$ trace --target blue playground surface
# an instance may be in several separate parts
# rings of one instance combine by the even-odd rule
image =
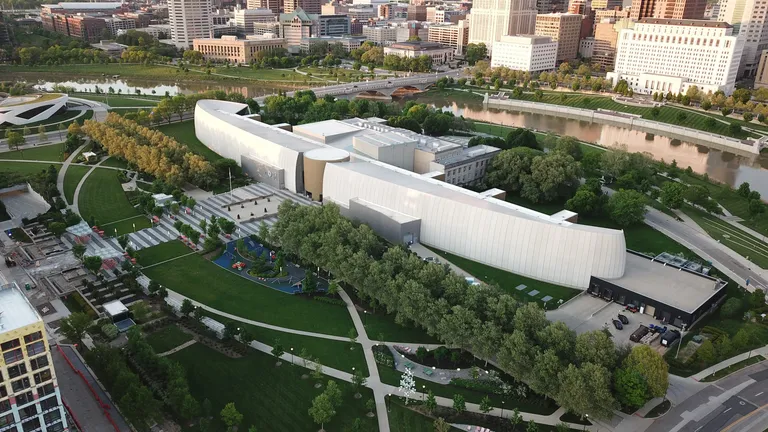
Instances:
[[[254,263],[249,259],[241,256],[236,248],[237,239],[226,243],[224,253],[213,262],[225,269],[258,283],[279,291],[290,294],[294,294],[301,293],[301,282],[305,276],[305,269],[293,263],[286,260],[285,264],[288,275],[280,278],[263,278],[250,275],[248,271]],[[250,238],[244,238],[245,245],[249,252],[259,256],[267,254],[267,262],[271,264],[270,251],[262,245]],[[325,279],[318,278],[318,291],[326,291],[328,283]],[[242,262],[246,266],[241,270],[232,269],[232,265],[237,262]]]

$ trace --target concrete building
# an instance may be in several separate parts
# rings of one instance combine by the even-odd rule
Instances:
[[[749,77],[755,75],[760,60],[761,52],[768,47],[768,10],[761,0],[722,0],[717,20],[732,25],[734,35],[738,35],[741,39],[740,43],[743,47],[738,77],[745,76]]]
[[[629,10],[631,19],[638,21],[644,18],[651,18],[654,16],[654,12],[657,0],[632,0],[631,6]]]
[[[309,14],[314,14],[318,15],[321,14],[322,5],[321,0],[283,0],[283,12],[289,14],[300,9]]]
[[[423,55],[429,56],[432,60],[434,65],[444,64],[453,60],[455,51],[454,48],[430,42],[398,42],[384,48],[384,55],[394,54],[400,57],[409,58],[417,58]]]
[[[369,40],[379,45],[383,45],[397,40],[397,27],[387,26],[372,26],[364,25],[362,31],[363,36]]]
[[[465,20],[467,15],[467,11],[456,9],[450,9],[444,6],[428,6],[426,12],[426,21],[432,23],[455,23],[461,20]]]
[[[348,54],[352,50],[359,48],[367,39],[365,37],[357,36],[345,36],[341,37],[331,36],[319,36],[321,37],[306,38],[301,40],[301,52],[309,52],[311,45],[317,43],[326,43],[330,46],[336,44],[340,44]]]
[[[256,54],[265,51],[273,51],[277,49],[286,49],[286,43],[284,39],[280,38],[257,37],[252,35],[245,39],[239,39],[235,36],[223,36],[219,39],[195,39],[193,42],[193,49],[200,52],[205,60],[209,60],[213,62],[227,62],[237,64],[247,64],[256,59]]]
[[[273,22],[257,22],[253,23],[253,34],[257,36],[263,36],[280,35],[280,24],[277,20]]]
[[[568,1],[566,0],[536,0],[536,7],[539,14],[560,13],[567,11]]]
[[[494,43],[506,35],[532,34],[536,26],[536,0],[477,0],[473,5],[471,12],[469,42],[475,44],[484,43],[491,54]]]
[[[270,9],[263,8],[253,9],[244,9],[237,7],[234,12],[234,22],[238,32],[242,34],[255,34],[254,25],[256,23],[260,23],[277,24],[277,15],[273,13]]]
[[[128,45],[121,44],[117,43],[113,40],[101,40],[100,42],[95,44],[90,44],[94,48],[103,51],[109,55],[113,57],[120,57],[123,51],[128,48]]]
[[[378,13],[378,9],[371,6],[365,5],[360,5],[358,6],[349,7],[347,13],[345,14],[349,16],[350,20],[355,20],[366,21],[376,19]]]
[[[730,25],[722,22],[698,20],[666,20],[647,18],[635,24],[633,29],[623,29],[619,36],[614,72],[609,73],[607,77],[617,82],[623,78],[636,93],[651,94],[655,92],[685,93],[690,86],[696,86],[705,93],[721,90],[727,94],[733,93],[741,55],[742,46]]]
[[[44,322],[17,285],[14,283],[0,287],[0,348],[4,359],[0,366],[0,373],[5,380],[0,386],[0,422],[4,431],[21,432],[33,431],[60,432],[68,430],[68,424],[51,356]]]
[[[319,27],[319,36],[342,36],[350,34],[350,18],[346,15],[321,15],[318,17]]]
[[[19,96],[0,97],[0,125],[8,126],[6,125],[20,126],[32,123],[44,121],[56,114],[64,112],[67,109],[68,95],[59,93],[45,93],[43,94],[30,94]]]
[[[114,37],[118,35],[121,30],[125,31],[132,30],[136,29],[136,21],[131,19],[109,18],[105,18],[104,20],[106,28],[110,31],[110,34]]]
[[[705,0],[656,0],[653,13],[653,18],[670,19],[686,19],[699,20],[703,19],[707,1]]]
[[[377,7],[378,13],[378,17],[381,19],[407,19],[407,6],[402,4],[394,3],[389,3],[385,4],[382,4]]]
[[[61,2],[54,4],[40,4],[40,11],[41,15],[50,14],[106,14],[110,15],[125,12],[122,2]]]
[[[273,14],[278,15],[282,12],[283,6],[283,0],[247,0],[247,9],[269,9]]]
[[[582,19],[581,15],[565,13],[553,13],[551,14],[541,14],[536,16],[536,23],[535,34],[541,36],[549,36],[554,41],[558,42],[558,53],[557,60],[558,62],[571,60],[576,58],[578,53],[580,36]]]
[[[298,9],[290,13],[284,13],[280,15],[280,36],[285,39],[289,51],[299,53],[302,39],[314,37],[319,35],[319,15],[314,14],[310,14],[301,9]]]
[[[611,10],[617,8],[623,8],[623,0],[591,0],[591,8],[595,10]]]
[[[407,20],[412,21],[427,21],[427,6],[423,5],[413,4],[409,4],[407,7]]]
[[[627,18],[627,20],[630,16],[629,9],[613,8],[615,9],[604,10],[594,9],[595,17],[595,25],[605,19],[611,19],[618,20]]]
[[[592,59],[594,52],[595,41],[594,37],[586,37],[588,38],[581,39],[579,47],[579,56],[582,58],[587,58]]]
[[[214,35],[211,8],[211,0],[168,0],[169,14],[169,22],[171,26],[171,40],[178,46],[186,48],[191,47],[194,39],[201,39],[210,38]]]
[[[558,49],[558,42],[554,41],[548,36],[518,35],[520,36],[505,36],[496,44],[497,48],[492,54],[491,67],[498,67],[503,66],[515,70],[534,72],[548,71],[556,68]]]
[[[603,70],[611,71],[614,67],[616,56],[616,49],[619,35],[622,30],[626,28],[634,28],[634,21],[627,19],[622,19],[618,20],[609,18],[603,20],[595,26],[593,54],[591,58],[593,65],[600,65]]]
[[[468,20],[461,20],[458,24],[442,25],[432,25],[428,27],[428,41],[448,46],[453,47],[456,55],[463,55],[469,39],[469,24]]]
[[[761,54],[759,63],[755,77],[754,88],[768,87],[768,50],[763,50]]]

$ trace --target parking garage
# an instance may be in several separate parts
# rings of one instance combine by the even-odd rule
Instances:
[[[680,328],[684,325],[688,328],[701,317],[715,308],[724,297],[726,282],[695,271],[628,250],[625,273],[622,277],[614,279],[603,279],[592,276],[587,292],[593,296],[602,298],[637,310],[637,312],[651,316],[663,323]]]

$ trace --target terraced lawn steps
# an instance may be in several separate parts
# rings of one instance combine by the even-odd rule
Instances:
[[[373,397],[371,390],[366,388],[359,389],[363,396],[360,400],[353,397],[354,391],[349,383],[325,376],[321,381],[323,387],[316,389],[314,380],[300,378],[307,370],[299,366],[292,366],[285,362],[278,368],[274,357],[252,349],[244,358],[232,359],[198,342],[167,357],[178,362],[187,370],[192,394],[200,401],[207,399],[211,401],[214,418],[211,430],[224,431],[225,427],[217,414],[226,403],[234,402],[236,407],[244,416],[240,429],[245,430],[253,424],[260,431],[288,431],[305,432],[319,429],[308,414],[313,399],[323,391],[328,380],[336,381],[342,393],[343,402],[330,422],[325,424],[326,431],[346,431],[358,417],[364,422],[362,432],[378,431],[376,418],[367,418],[366,400]]]
[[[294,329],[346,337],[353,325],[346,308],[309,299],[301,296],[286,294],[246,279],[224,269],[196,254],[193,254],[159,265],[144,269],[145,275],[171,290],[215,309],[248,319],[278,326]]]

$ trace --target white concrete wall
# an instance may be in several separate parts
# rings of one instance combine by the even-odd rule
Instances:
[[[591,275],[610,279],[622,276],[625,268],[625,239],[622,231],[566,223],[558,224],[526,215],[522,211],[518,217],[509,209],[515,206],[491,198],[483,200],[476,194],[467,191],[461,196],[452,198],[444,194],[426,192],[422,189],[407,186],[420,182],[436,182],[414,177],[404,181],[388,180],[389,176],[408,176],[382,167],[369,167],[354,170],[353,165],[371,165],[366,163],[353,162],[327,165],[324,176],[324,199],[348,208],[350,200],[358,198],[421,220],[420,242],[463,257],[518,274],[548,282],[583,289],[587,289]],[[367,170],[373,168],[373,174]]]
[[[49,118],[66,105],[69,97],[65,94],[61,94],[58,98],[45,100],[40,102],[33,101],[17,105],[4,106],[0,106],[0,124],[6,123],[20,126],[36,122],[45,120]],[[28,119],[17,116],[28,111],[46,105],[53,105],[44,111]]]

